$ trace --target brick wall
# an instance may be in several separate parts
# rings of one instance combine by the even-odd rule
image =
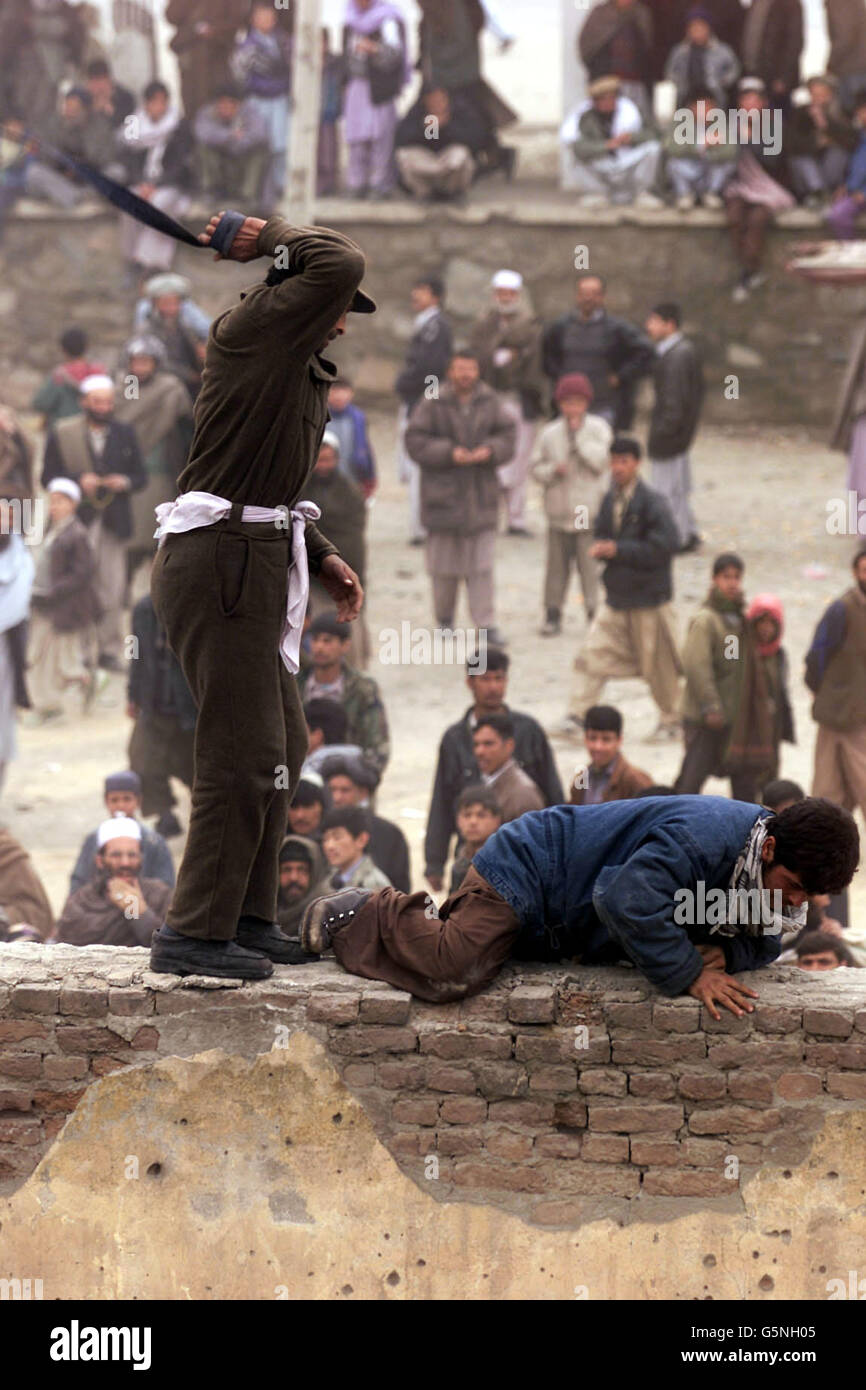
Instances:
[[[27,1179],[90,1084],[113,1070],[150,1064],[161,1055],[189,1056],[215,1048],[251,1057],[286,1044],[290,1032],[302,1028],[319,1038],[401,1168],[435,1199],[483,1201],[514,1211],[542,1226],[575,1225],[603,1214],[624,1218],[634,1200],[673,1199],[658,1205],[661,1214],[678,1214],[697,1199],[738,1203],[738,1184],[766,1162],[792,1169],[803,1160],[828,1111],[866,1108],[866,971],[807,976],[778,966],[750,978],[762,997],[754,1016],[715,1022],[688,996],[668,1001],[631,970],[509,968],[489,992],[460,1004],[428,1006],[384,985],[347,976],[332,961],[301,969],[279,968],[270,981],[240,988],[195,988],[149,973],[145,950],[26,945],[0,949],[0,1184],[8,1191]]]

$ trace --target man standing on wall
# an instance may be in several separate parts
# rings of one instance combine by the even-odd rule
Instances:
[[[364,596],[359,579],[312,523],[319,511],[300,502],[324,433],[328,392],[337,370],[321,353],[345,331],[348,312],[373,313],[376,304],[358,289],[365,267],[364,255],[350,239],[326,228],[296,228],[280,217],[264,221],[232,213],[213,218],[201,242],[215,242],[227,258],[244,263],[266,254],[277,258],[267,277],[211,325],[189,459],[178,480],[179,499],[159,509],[161,546],[153,566],[152,591],[156,610],[199,708],[189,836],[171,909],[153,940],[152,968],[164,973],[266,978],[274,962],[303,959],[276,927],[279,852],[286,830],[288,807],[306,751],[308,735],[296,686],[301,630],[308,594],[308,566],[334,600],[341,621],[357,619]]]

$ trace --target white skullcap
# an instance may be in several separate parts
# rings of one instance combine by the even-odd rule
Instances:
[[[80,388],[80,392],[82,396],[96,390],[114,390],[114,383],[111,377],[106,374],[94,374],[85,378],[82,382]]]
[[[53,492],[64,494],[77,503],[81,501],[81,490],[77,483],[71,479],[63,477],[59,477],[52,480],[47,486],[47,490],[49,494]]]
[[[103,821],[99,826],[97,832],[97,848],[101,850],[108,841],[118,838],[130,838],[141,841],[141,828],[138,822],[133,818],[119,815]]]
[[[337,434],[333,431],[325,429],[321,442],[322,446],[329,446],[339,455],[341,451],[341,447],[340,440]]]
[[[501,269],[493,276],[492,285],[494,289],[518,290],[522,289],[524,281],[522,275],[518,272],[507,269]]]

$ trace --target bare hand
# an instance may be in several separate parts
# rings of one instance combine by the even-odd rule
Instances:
[[[604,559],[610,559],[614,558],[617,552],[617,543],[612,540],[602,540],[594,543],[590,548],[590,555],[595,558]]]
[[[146,906],[140,886],[137,880],[128,881],[118,877],[113,877],[108,880],[107,887],[107,894],[114,904],[125,913],[131,910],[131,917],[138,917],[142,910]]]
[[[243,263],[256,259],[261,255],[258,245],[258,237],[261,230],[266,224],[263,219],[247,217],[238,231],[230,249],[227,254],[216,252],[214,260],[227,259]],[[197,239],[204,245],[209,245],[219,222],[224,214],[222,212],[211,217],[207,228]]]
[[[469,464],[472,460],[471,451],[462,446],[456,446],[452,452],[452,460],[455,464],[462,465]]]
[[[443,888],[443,874],[427,874],[427,880],[434,892],[441,892]]]
[[[564,462],[559,462],[555,468],[555,475],[559,477],[564,477],[568,475],[569,469],[568,463]]]
[[[726,722],[724,714],[719,711],[709,711],[704,717],[704,723],[706,727],[712,730],[720,730],[725,727]]]
[[[335,602],[337,619],[342,622],[354,621],[359,615],[363,604],[364,592],[358,576],[339,556],[329,555],[322,563],[319,575],[319,581]]]
[[[139,185],[136,190],[139,196],[146,201],[150,201],[156,189],[156,185],[148,183]]]
[[[129,477],[119,474],[111,474],[104,476],[101,480],[102,485],[112,491],[117,492],[121,492],[129,490]]]
[[[86,496],[91,497],[95,494],[102,485],[103,481],[98,475],[92,472],[85,472],[79,476],[79,485]]]
[[[492,457],[492,449],[488,446],[480,446],[470,452],[470,462],[477,463],[488,462]]]
[[[705,967],[686,991],[706,1006],[714,1020],[718,1021],[721,1016],[715,1006],[716,1002],[721,1004],[737,1017],[742,1017],[744,1012],[749,1013],[754,1012],[754,1006],[748,1002],[750,998],[758,998],[756,992],[741,985],[721,969]]]

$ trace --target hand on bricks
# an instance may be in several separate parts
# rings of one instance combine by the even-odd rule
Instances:
[[[737,1017],[742,1017],[744,1012],[753,1012],[755,1007],[748,1002],[749,998],[759,998],[756,992],[740,984],[720,969],[706,966],[689,987],[687,992],[704,1004],[714,1019],[719,1020],[721,1016],[714,1005],[719,1002]]]

